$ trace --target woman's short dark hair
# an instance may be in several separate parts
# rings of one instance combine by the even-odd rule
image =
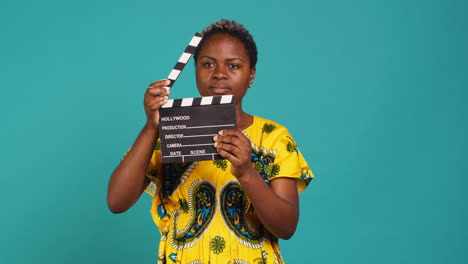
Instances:
[[[213,23],[204,29],[201,34],[202,34],[203,38],[194,54],[194,61],[197,61],[198,52],[202,47],[207,39],[211,36],[220,33],[228,34],[239,39],[243,44],[246,50],[250,60],[250,65],[252,69],[256,67],[258,53],[257,51],[256,44],[252,36],[246,28],[242,25],[233,20],[222,19]]]

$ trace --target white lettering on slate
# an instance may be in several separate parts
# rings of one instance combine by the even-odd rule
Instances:
[[[174,125],[172,126],[163,126],[161,127],[163,131],[164,130],[170,130],[185,129],[186,127],[186,125]]]
[[[185,121],[190,120],[190,116],[174,116],[170,117],[161,117],[161,121]]]
[[[166,144],[167,148],[171,148],[182,147],[182,144],[180,143],[171,143],[173,144],[168,144],[167,145]]]
[[[180,156],[181,155],[181,151],[171,151],[170,154],[170,156]]]
[[[205,154],[205,150],[203,149],[201,150],[190,150],[190,154],[193,155]]]
[[[182,138],[185,136],[182,134],[167,134],[169,135],[165,135],[165,139],[173,139]]]

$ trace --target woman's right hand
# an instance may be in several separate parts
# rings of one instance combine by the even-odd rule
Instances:
[[[164,79],[152,83],[147,89],[144,98],[144,106],[147,117],[147,121],[146,125],[154,129],[158,129],[159,123],[159,110],[168,100],[169,93],[169,89],[164,88],[170,84],[170,80]]]

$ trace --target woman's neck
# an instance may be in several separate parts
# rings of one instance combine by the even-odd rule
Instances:
[[[250,126],[253,122],[253,116],[244,112],[242,109],[242,105],[240,104],[236,104],[236,111],[237,127],[238,129],[243,130]]]

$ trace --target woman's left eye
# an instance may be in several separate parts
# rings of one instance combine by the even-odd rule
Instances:
[[[232,69],[236,69],[240,68],[240,66],[236,64],[229,64],[229,68]]]

